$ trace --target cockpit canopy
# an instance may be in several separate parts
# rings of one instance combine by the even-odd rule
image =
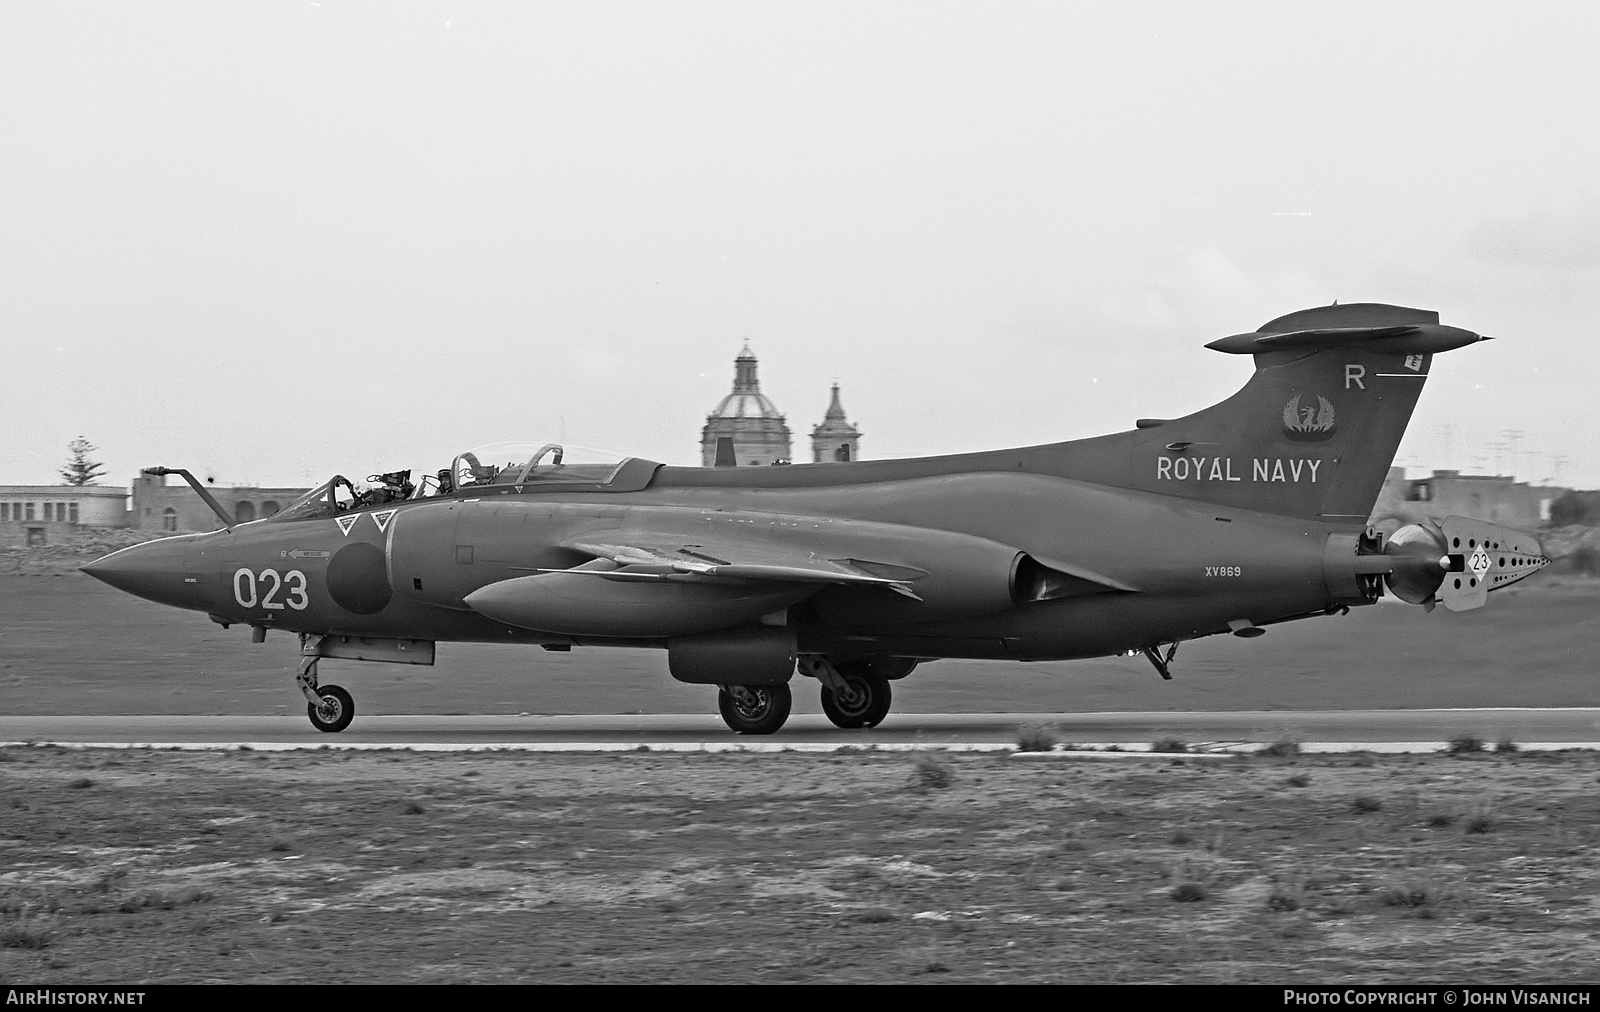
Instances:
[[[457,455],[448,471],[441,471],[432,479],[442,486],[448,480],[456,490],[477,485],[495,485],[541,483],[608,484],[628,458],[588,448],[550,443],[516,442],[500,442],[477,447]]]
[[[584,447],[532,442],[499,442],[476,447],[458,454],[449,466],[412,483],[410,470],[371,475],[366,486],[358,487],[342,475],[337,475],[300,497],[271,519],[277,522],[332,517],[345,511],[399,501],[420,499],[490,486],[510,486],[612,490],[635,490],[646,485],[658,464],[638,458],[626,457]],[[620,485],[612,485],[620,472],[633,465]]]
[[[351,482],[342,475],[337,475],[306,493],[271,518],[268,522],[283,522],[331,517],[341,512],[354,508],[359,500],[359,494]]]

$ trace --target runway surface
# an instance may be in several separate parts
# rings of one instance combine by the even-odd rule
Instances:
[[[734,735],[712,714],[410,716],[358,716],[350,728],[338,734],[318,733],[304,716],[0,716],[0,744],[51,744],[67,746],[290,750],[324,748],[443,750],[607,751],[646,748],[663,751],[826,751],[840,748],[1014,750],[1022,727],[1047,727],[1059,742],[1083,748],[1143,748],[1160,739],[1177,739],[1197,748],[1225,751],[1290,739],[1306,751],[1436,751],[1452,739],[1470,735],[1491,745],[1506,740],[1524,749],[1600,748],[1600,708],[1495,708],[1410,710],[1043,713],[893,714],[877,729],[845,731],[834,727],[819,715],[796,714],[778,734],[760,737]]]

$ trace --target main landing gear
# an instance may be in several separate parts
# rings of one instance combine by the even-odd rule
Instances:
[[[324,637],[301,633],[301,658],[296,675],[296,681],[308,701],[307,710],[310,721],[319,731],[330,733],[342,731],[351,723],[355,714],[354,702],[349,692],[337,685],[319,685],[317,671]]]
[[[877,727],[891,708],[892,694],[888,679],[874,669],[870,662],[860,661],[834,663],[822,656],[809,656],[800,658],[799,669],[802,674],[816,678],[822,683],[821,704],[825,714],[834,725],[844,729]]]
[[[734,731],[741,734],[770,734],[782,727],[791,712],[792,696],[788,683],[773,685],[750,686],[730,685],[720,687],[718,696],[719,710],[726,724]]]
[[[892,701],[891,681],[905,676],[917,665],[915,658],[875,657],[836,661],[821,655],[802,655],[798,661],[798,672],[821,682],[821,705],[828,719],[840,729],[875,728],[888,714]],[[771,685],[724,685],[719,687],[719,711],[730,729],[741,734],[772,734],[781,728],[791,712],[792,696],[789,684]]]

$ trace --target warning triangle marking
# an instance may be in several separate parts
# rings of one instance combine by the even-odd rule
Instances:
[[[381,533],[385,531],[390,520],[395,514],[397,510],[392,509],[387,511],[375,512],[371,514],[373,520]]]
[[[335,521],[344,536],[348,536],[351,529],[358,518],[355,514],[346,516],[336,517]]]

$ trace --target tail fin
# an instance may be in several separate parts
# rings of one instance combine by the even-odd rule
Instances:
[[[1256,332],[1225,337],[1207,346],[1226,353],[1254,355],[1256,371],[1244,388],[1225,401],[1181,419],[1142,421],[1134,438],[1133,465],[1137,487],[1203,501],[1334,523],[1366,523],[1436,354],[1482,340],[1478,334],[1439,324],[1437,313],[1376,303],[1311,308],[1273,320]]]

